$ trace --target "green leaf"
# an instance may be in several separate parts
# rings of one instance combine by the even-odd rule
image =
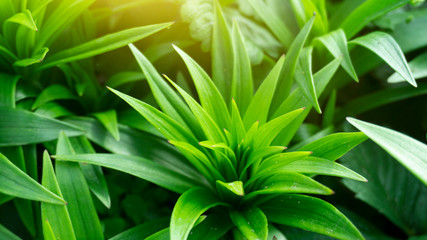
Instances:
[[[159,218],[161,219],[157,219],[145,222],[144,223],[130,229],[117,235],[112,238],[109,239],[111,240],[137,240],[144,239],[148,237],[154,233],[159,231],[167,227],[169,223],[169,219],[165,218]]]
[[[358,44],[368,49],[377,55],[381,58],[392,68],[397,72],[407,81],[413,86],[417,87],[417,85],[403,53],[400,47],[394,39],[389,34],[382,32],[373,32],[369,34],[352,40],[348,43]]]
[[[40,68],[43,69],[57,65],[79,60],[87,58],[119,48],[125,46],[130,43],[134,42],[151,35],[157,32],[170,26],[173,23],[164,23],[162,24],[158,24],[128,29],[118,32],[110,34],[88,42],[60,52],[55,54],[48,58]]]
[[[253,94],[253,81],[252,77],[251,64],[245,43],[245,40],[242,34],[236,21],[234,21],[232,35],[234,54],[233,70],[233,74],[231,90],[231,96],[235,101],[238,108],[243,115],[245,113],[248,106],[251,101]]]
[[[56,175],[58,183],[64,197],[68,203],[67,207],[76,238],[77,239],[104,239],[100,222],[86,181],[79,165],[76,163],[60,161],[56,161]],[[61,132],[57,144],[56,154],[60,154],[62,155],[75,153],[72,146],[64,132]]]
[[[51,230],[55,237],[54,239],[75,239],[75,236],[68,211],[66,206],[49,204],[50,203],[41,203],[41,212],[43,225],[46,221],[49,225]],[[63,197],[62,196],[58,183],[56,179],[51,160],[46,150],[43,155],[43,172],[42,183],[45,187],[53,192],[59,196]],[[49,233],[44,232],[45,236]],[[46,230],[43,228],[44,231]]]
[[[189,240],[210,239],[219,239],[228,232],[233,225],[229,218],[228,214],[220,212],[218,213],[211,213],[207,215],[205,220],[196,226],[192,229],[188,238]]]
[[[29,58],[27,58],[15,61],[13,65],[19,67],[26,67],[31,65],[40,63],[42,62],[49,51],[49,49],[45,47],[40,49],[36,52]]]
[[[262,204],[260,208],[265,214],[269,220],[269,221],[302,229],[309,231],[315,232],[340,239],[350,240],[359,239],[364,239],[360,233],[348,219],[334,207],[330,204],[322,200],[308,196],[290,194],[274,198]]]
[[[48,118],[29,112],[21,110],[9,109],[0,108],[0,146],[12,146],[29,144],[34,143],[39,143],[57,139],[59,132],[64,131],[71,136],[75,136],[83,133],[77,127],[54,119]]]
[[[244,125],[246,129],[249,129],[256,121],[260,121],[261,124],[265,123],[268,117],[269,109],[272,100],[274,96],[274,90],[276,87],[283,64],[285,59],[283,55],[275,65],[261,85],[252,99],[243,118]]]
[[[8,19],[4,22],[11,22],[19,24],[24,26],[31,30],[36,31],[38,31],[36,24],[33,18],[30,10],[26,9],[23,11],[25,12],[17,13]]]
[[[217,124],[221,129],[228,129],[231,124],[230,116],[225,102],[220,93],[206,72],[193,59],[180,49],[178,47],[174,46],[175,49],[179,54],[184,61],[191,75],[197,90],[199,97],[201,105]]]
[[[218,0],[214,0],[213,3],[214,15],[214,19],[212,37],[212,78],[219,91],[222,95],[224,99],[228,102],[230,94],[231,85],[231,81],[230,81],[233,77],[233,47],[229,29],[228,27],[219,3]]]
[[[10,240],[20,240],[22,239],[9,230],[2,225],[0,223],[0,237],[1,239]]]
[[[363,174],[370,182],[362,183],[345,179],[343,183],[357,195],[355,197],[365,202],[386,216],[393,223],[409,235],[419,235],[427,232],[427,227],[425,223],[427,222],[427,205],[423,204],[427,201],[427,187],[407,170],[373,142],[369,141],[356,148],[341,158],[341,161],[348,167]]]
[[[115,140],[116,139],[118,142],[120,139],[119,130],[118,128],[117,115],[115,110],[113,109],[103,112],[92,113],[93,116],[99,121],[100,121],[103,126],[111,133]]]
[[[90,189],[95,196],[109,209],[111,206],[111,201],[106,180],[102,171],[102,168],[99,166],[87,164],[80,164],[80,166]],[[73,148],[77,154],[91,153],[95,153],[95,151],[87,138],[83,136],[75,137],[70,139]]]
[[[6,74],[0,73],[0,107],[9,108],[15,108],[15,97],[16,85],[18,81],[19,77],[20,76],[14,76]]]
[[[43,232],[44,240],[55,240],[56,238],[56,237],[50,224],[48,220],[42,222],[42,226]]]
[[[292,162],[291,162],[279,168],[272,171],[273,172],[277,172],[281,174],[286,174],[289,172],[296,172],[306,174],[316,174],[341,177],[347,178],[359,181],[368,182],[364,177],[349,169],[337,163],[333,162],[329,160],[316,157],[309,156]]]
[[[322,128],[326,128],[332,126],[333,124],[335,114],[336,100],[336,89],[333,89],[331,94],[329,98],[325,108],[325,112],[323,114],[322,124]]]
[[[282,44],[285,49],[289,48],[293,39],[293,35],[288,28],[276,13],[269,8],[263,1],[257,0],[250,0],[249,3],[252,7],[254,11],[258,14],[265,23],[271,30],[279,40]]]
[[[108,79],[105,85],[108,86],[112,88],[116,88],[125,84],[128,83],[144,80],[145,78],[144,74],[140,72],[120,72],[114,75],[109,78]]]
[[[295,69],[295,79],[305,96],[320,115],[321,111],[317,98],[312,71],[312,65],[311,67],[312,59],[312,51],[314,47],[310,46],[303,49],[302,50]]]
[[[53,84],[55,85],[51,85],[43,90],[38,96],[35,101],[32,107],[32,111],[44,104],[48,102],[56,100],[69,99],[76,99],[76,96],[67,88],[61,85]]]
[[[182,193],[194,186],[193,181],[154,162],[140,157],[111,154],[78,154],[76,155],[59,155],[55,156],[56,159],[64,161],[79,162],[93,164],[113,169],[127,173],[151,182],[175,192]]]
[[[335,58],[343,57],[341,64],[345,71],[357,82],[359,81],[355,70],[352,64],[347,44],[347,41],[345,33],[341,28],[337,30],[329,33],[320,37],[316,38],[316,40],[320,41],[328,50]]]
[[[297,61],[307,39],[313,25],[315,17],[314,15],[304,26],[298,34],[294,41],[292,43],[287,53],[283,67],[280,74],[279,80],[276,87],[275,94],[272,101],[271,111],[270,115],[274,115],[277,109],[280,105],[287,97],[291,88],[294,76],[296,66],[298,61]]]
[[[141,101],[125,94],[113,89],[109,88],[111,91],[123,99],[143,116],[153,125],[167,138],[171,140],[186,141],[190,143],[197,143],[197,141],[193,135],[172,118],[160,111],[156,109],[148,104]]]
[[[327,187],[308,177],[299,173],[289,172],[284,174],[271,175],[255,190],[245,196],[245,199],[248,200],[260,195],[267,194],[273,194],[296,193],[300,193],[317,194],[328,195],[333,194],[333,191]]]
[[[202,214],[209,209],[219,205],[224,205],[218,201],[214,195],[209,191],[205,189],[201,188],[192,188],[180,196],[173,210],[171,219],[170,228],[170,236],[171,240],[177,240],[186,239],[197,220],[200,216]]]
[[[419,79],[422,78],[427,77],[427,66],[426,68],[427,62],[427,52],[425,52],[419,55],[409,62],[409,67],[415,79]],[[392,83],[396,83],[405,81],[405,80],[400,74],[396,72],[387,79],[387,82]]]
[[[200,126],[195,117],[187,106],[184,102],[174,90],[167,84],[147,58],[134,46],[131,43],[130,48],[138,63],[145,75],[155,98],[157,102],[162,110],[164,112],[187,128],[193,132],[195,136],[199,137],[203,136],[203,131]]]
[[[347,120],[354,126],[363,132],[403,165],[426,185],[427,185],[427,145],[424,144],[410,137],[398,132],[386,128],[362,121],[352,118],[347,118]]]
[[[267,219],[263,212],[258,208],[252,208],[242,212],[232,211],[230,213],[230,217],[234,224],[241,232],[247,239],[262,240],[267,240],[268,232],[268,224]]]
[[[327,136],[312,142],[298,149],[300,151],[310,151],[312,152],[311,156],[316,157],[327,159],[334,161],[339,158],[352,149],[369,138],[363,133],[359,132],[355,132],[353,133],[337,133],[331,134]]]
[[[59,104],[55,102],[48,102],[38,107],[34,112],[40,115],[42,115],[48,118],[57,118],[67,116],[73,116],[74,114],[66,108]]]
[[[231,201],[240,199],[240,197],[244,196],[245,192],[244,193],[243,183],[240,181],[229,182],[225,182],[218,180],[216,182],[216,188],[220,197],[227,200],[227,201]]]
[[[22,198],[38,201],[48,202],[49,203],[62,205],[66,203],[62,198],[53,193],[38,183],[12,163],[10,160],[0,153],[0,163],[2,171],[0,171],[0,192],[9,195],[17,197]]]
[[[341,22],[341,27],[345,32],[348,38],[349,39],[356,35],[364,26],[376,18],[404,5],[410,2],[410,0],[384,0],[380,1],[374,0],[366,0],[355,9],[354,8],[354,6],[346,6],[347,8],[349,7],[354,10]]]

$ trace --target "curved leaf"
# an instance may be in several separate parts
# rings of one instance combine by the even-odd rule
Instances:
[[[268,234],[268,224],[267,219],[263,212],[258,208],[252,208],[242,212],[230,211],[230,217],[234,224],[241,232],[247,239],[260,240],[267,240]]]

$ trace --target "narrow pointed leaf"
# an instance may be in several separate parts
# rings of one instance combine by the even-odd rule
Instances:
[[[231,81],[233,74],[233,49],[230,31],[221,8],[218,0],[213,0],[214,16],[214,20],[212,36],[212,77],[215,84],[225,100],[228,101],[230,94],[231,85]]]
[[[109,239],[111,240],[135,240],[144,239],[157,232],[165,228],[169,225],[169,219],[163,218],[159,218],[161,219],[157,219],[149,221],[144,222],[144,223],[125,231],[117,235],[112,238]]]
[[[229,182],[225,182],[218,180],[216,182],[216,187],[219,194],[222,198],[230,200],[234,198],[236,198],[244,196],[245,192],[244,193],[243,183],[240,181]]]
[[[412,60],[408,64],[415,79],[425,78],[427,75],[427,52],[424,52],[416,57]],[[405,80],[400,74],[396,72],[387,79],[388,84],[389,83],[395,83],[404,82]]]
[[[258,208],[252,208],[242,212],[232,211],[230,213],[230,217],[234,224],[241,232],[247,239],[262,240],[267,240],[268,234],[268,222],[266,217],[262,211]]]
[[[251,102],[244,116],[243,121],[246,129],[249,129],[256,121],[260,121],[261,124],[265,123],[268,117],[269,109],[272,100],[274,96],[274,90],[275,90],[282,67],[285,60],[284,56],[282,56],[271,71],[258,89]]]
[[[6,74],[0,74],[0,107],[11,108],[15,108],[15,97],[16,85],[18,81],[19,77],[20,76],[14,76]]]
[[[274,198],[262,204],[260,207],[267,217],[269,221],[302,229],[322,234],[340,239],[347,240],[364,239],[361,234],[351,222],[340,212],[332,205],[322,200],[308,196],[290,194]]]
[[[299,149],[299,151],[311,151],[314,153],[310,156],[317,157],[327,159],[334,161],[339,158],[352,149],[369,138],[363,133],[359,132],[354,132],[352,133],[334,133],[306,145]]]
[[[281,71],[279,81],[276,88],[274,97],[273,97],[271,109],[271,114],[273,114],[289,94],[293,81],[297,61],[307,39],[313,25],[315,17],[314,15],[304,26],[298,34],[294,41],[292,43],[287,53],[283,67]]]
[[[312,56],[311,58],[313,48],[310,46],[302,50],[295,69],[295,79],[298,84],[306,97],[314,108],[320,114],[321,112],[315,88],[313,76],[311,68]]]
[[[175,192],[182,193],[195,185],[190,179],[183,176],[164,167],[159,164],[140,157],[111,154],[78,154],[76,155],[59,155],[55,156],[56,159],[64,161],[79,162],[93,164],[113,169],[127,173],[151,182]]]
[[[1,239],[10,240],[20,240],[22,239],[9,230],[2,225],[0,223],[0,237]]]
[[[49,204],[50,203],[41,203],[41,209],[42,219],[43,225],[45,222],[49,223],[50,229],[56,237],[53,239],[75,239],[75,234],[71,222],[67,207],[65,206]],[[43,155],[43,172],[42,183],[45,187],[53,192],[58,195],[62,197],[61,191],[57,182],[53,168],[52,162],[46,150]],[[43,228],[45,237],[48,233],[45,232],[45,228]]]
[[[361,37],[352,40],[350,43],[358,44],[368,49],[377,55],[381,58],[392,68],[397,72],[407,81],[413,86],[417,87],[417,83],[416,83],[405,57],[400,47],[394,39],[389,34],[382,32],[377,31]]]
[[[210,239],[218,239],[225,234],[231,229],[233,225],[228,216],[224,214],[218,213],[211,213],[207,215],[205,220],[196,226],[192,229],[188,238],[189,240]]]
[[[158,24],[128,29],[118,32],[110,34],[80,45],[74,47],[55,54],[50,57],[43,63],[42,69],[57,65],[79,60],[87,58],[119,48],[125,46],[130,43],[134,42],[151,35],[157,32],[170,26],[172,23],[161,23],[163,24]]]
[[[196,136],[202,136],[202,130],[197,120],[190,110],[184,102],[179,96],[167,83],[160,75],[149,61],[135,46],[131,44],[130,48],[138,63],[145,75],[155,98],[157,102],[162,110],[164,112],[187,128],[193,131]]]
[[[38,50],[38,51],[29,58],[27,58],[15,61],[13,65],[19,67],[26,67],[31,65],[40,63],[42,62],[49,51],[49,49],[45,47]]]
[[[0,192],[9,195],[21,198],[30,199],[30,200],[47,202],[49,203],[62,205],[66,203],[62,198],[53,193],[38,183],[33,179],[17,167],[7,159],[4,155],[0,153],[0,163],[1,167],[0,176]]]
[[[171,219],[170,228],[170,236],[171,240],[177,240],[186,239],[197,220],[204,212],[213,207],[217,206],[221,204],[211,192],[205,189],[201,188],[194,188],[189,190],[180,196],[173,210]]]
[[[359,81],[355,70],[352,64],[349,52],[347,45],[347,41],[345,33],[341,28],[337,30],[329,33],[321,37],[317,38],[328,50],[335,58],[343,57],[343,61],[341,63],[342,66],[349,75],[357,82]]]
[[[252,98],[253,94],[253,81],[252,77],[251,64],[245,43],[245,40],[236,21],[235,23],[234,21],[232,35],[234,54],[233,74],[231,92],[231,96],[236,102],[238,108],[242,114],[244,114]]]
[[[208,75],[193,59],[180,49],[178,47],[174,46],[175,49],[179,54],[184,61],[192,77],[198,93],[201,105],[217,124],[221,128],[219,129],[229,128],[231,122],[229,113],[227,107],[221,94],[216,87]]]
[[[354,126],[366,134],[371,139],[379,145],[404,166],[426,185],[427,185],[427,145],[424,144],[410,137],[396,131],[373,124],[352,118],[347,118],[347,120]]]
[[[91,196],[90,191],[81,169],[77,163],[60,161],[56,161],[56,175],[58,183],[64,197],[68,203],[67,207],[70,217],[76,238],[77,239],[91,239],[95,240],[100,239],[104,239],[100,222]],[[72,146],[64,132],[61,132],[57,143],[56,154],[74,154],[75,152]]]

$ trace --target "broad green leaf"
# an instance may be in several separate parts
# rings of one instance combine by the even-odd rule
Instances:
[[[178,47],[174,46],[175,49],[179,54],[184,61],[191,75],[197,90],[199,97],[201,105],[217,124],[221,129],[228,129],[231,123],[230,116],[225,102],[220,93],[206,72],[192,58],[180,49]]]
[[[71,136],[81,135],[82,134],[81,130],[74,126],[54,119],[48,118],[29,112],[21,110],[8,109],[0,108],[0,146],[12,146],[29,144],[34,143],[39,143],[57,139],[59,132],[62,131]]]
[[[170,26],[172,23],[164,23],[162,24],[158,24],[128,29],[118,32],[110,34],[80,45],[74,47],[55,54],[49,57],[40,68],[42,69],[65,63],[79,60],[87,58],[119,48],[125,46],[130,43],[134,42],[151,35],[157,32]]]
[[[40,49],[36,52],[29,58],[27,58],[15,61],[13,65],[19,67],[26,67],[31,65],[40,63],[42,62],[49,51],[49,49],[45,47]]]
[[[186,239],[197,220],[200,216],[202,214],[209,209],[219,205],[222,205],[211,192],[205,189],[201,188],[192,188],[180,196],[173,210],[171,219],[170,228],[170,236],[171,240],[177,240]]]
[[[81,163],[80,166],[90,189],[95,196],[109,209],[111,206],[111,201],[106,180],[103,173],[102,168],[99,166]],[[95,153],[94,149],[87,138],[83,136],[78,137],[74,137],[70,139],[71,144],[77,155],[78,154],[91,153]]]
[[[342,66],[349,75],[357,82],[359,81],[355,70],[352,64],[349,52],[347,45],[347,41],[345,33],[342,29],[339,29],[334,31],[320,37],[316,38],[316,40],[320,41],[328,50],[335,58],[343,57],[343,61],[341,63]]]
[[[76,96],[67,88],[61,85],[54,84],[46,88],[39,94],[34,103],[32,107],[32,111],[44,104],[48,102],[56,100],[69,99],[76,99]]]
[[[389,12],[406,4],[410,2],[410,0],[384,0],[380,1],[374,0],[367,0],[355,8],[352,6],[353,11],[342,21],[340,26],[346,33],[348,40],[354,36],[367,24],[376,18]]]
[[[233,47],[234,52],[233,73],[232,83],[231,90],[231,98],[234,99],[240,112],[243,114],[245,113],[248,106],[251,101],[253,94],[253,81],[252,77],[251,64],[245,43],[245,40],[236,21],[234,21],[232,33]]]
[[[354,192],[356,193],[356,197],[365,202],[386,216],[391,222],[410,235],[419,235],[427,232],[427,228],[426,224],[427,218],[427,206],[423,203],[427,201],[427,187],[407,170],[373,142],[369,141],[356,148],[341,158],[344,165],[361,173],[370,181],[366,183],[363,183],[344,179],[343,183]]]
[[[115,110],[113,109],[107,111],[94,113],[92,114],[97,120],[101,122],[106,129],[111,133],[114,138],[118,141],[120,140],[119,130],[118,128],[117,115]]]
[[[232,84],[230,80],[233,78],[233,48],[230,31],[219,3],[218,0],[213,1],[214,19],[212,35],[212,78],[219,91],[222,95],[224,100],[228,102],[230,94],[231,84]]]
[[[251,208],[242,212],[232,211],[230,213],[230,217],[234,224],[241,232],[247,239],[262,240],[267,240],[268,232],[268,224],[267,219],[263,212],[258,208]]]
[[[292,33],[276,13],[267,7],[267,6],[263,1],[257,0],[249,0],[249,4],[253,7],[253,9],[261,18],[265,23],[271,30],[279,40],[282,44],[285,49],[289,48],[293,39],[293,35]]]
[[[333,191],[327,187],[319,183],[311,178],[299,173],[292,172],[288,172],[284,174],[271,175],[255,190],[245,196],[245,199],[248,200],[260,195],[267,194],[273,194],[296,193],[300,193],[317,194],[328,195],[333,194]]]
[[[17,13],[11,17],[6,20],[5,22],[11,22],[19,24],[24,26],[34,31],[38,31],[36,24],[32,16],[31,11],[30,11],[27,9],[26,8],[24,12]]]
[[[417,87],[417,83],[416,83],[411,71],[400,47],[396,41],[389,34],[382,32],[377,31],[361,37],[352,40],[348,43],[358,44],[368,49],[377,55],[381,58],[392,68],[397,72],[407,81],[413,86]]]
[[[127,173],[151,182],[175,192],[182,193],[194,186],[194,182],[188,178],[183,176],[164,167],[157,163],[140,157],[111,154],[78,154],[76,155],[59,155],[55,156],[56,159],[64,161],[78,162],[98,165]]]
[[[317,98],[312,71],[312,54],[313,46],[307,47],[302,49],[302,50],[295,69],[295,79],[302,91],[305,96],[320,115],[321,111]]]
[[[244,125],[246,129],[249,129],[256,121],[260,121],[261,124],[265,123],[267,120],[269,112],[269,108],[271,104],[279,77],[285,58],[282,56],[271,71],[258,89],[248,107],[243,119]]]
[[[109,88],[111,91],[123,99],[143,116],[153,125],[167,138],[171,140],[186,141],[190,143],[197,143],[197,141],[193,135],[172,118],[148,104],[141,101],[118,91],[113,89]]]
[[[109,239],[111,240],[137,240],[144,239],[148,237],[154,233],[159,231],[167,227],[169,223],[169,219],[164,218],[160,218],[160,219],[153,220],[145,222],[144,223],[130,229],[117,235],[112,238]]]
[[[0,223],[0,237],[1,239],[10,240],[20,240],[22,239],[9,230],[2,225]]]
[[[292,43],[287,53],[283,67],[280,74],[279,80],[276,87],[272,102],[270,115],[273,115],[282,102],[286,99],[290,92],[298,59],[306,41],[313,25],[315,17],[314,15],[304,26],[298,34],[295,39]]]
[[[47,102],[36,109],[34,112],[40,115],[42,115],[48,118],[56,118],[68,116],[73,116],[74,114],[66,108],[59,104],[55,102]]]
[[[131,44],[130,48],[138,63],[145,75],[155,98],[160,107],[164,112],[191,131],[198,137],[203,136],[203,131],[200,126],[195,117],[187,106],[184,102],[179,96],[167,83],[160,75],[149,61],[136,47]]]
[[[366,182],[367,181],[364,177],[349,169],[339,164],[326,159],[315,157],[310,156],[291,162],[277,169],[278,173],[282,174],[286,174],[289,172],[296,172],[306,174],[317,174],[330,176],[334,176],[352,179],[354,180]],[[273,174],[276,170],[272,170]]]
[[[262,204],[260,208],[271,222],[290,226],[319,233],[336,238],[345,240],[364,239],[361,234],[347,218],[332,205],[322,200],[308,196],[290,194],[274,198]]]
[[[415,79],[418,79],[427,77],[427,66],[426,68],[427,62],[427,52],[424,52],[409,62],[409,67]],[[394,73],[394,74],[390,76],[387,80],[387,82],[392,83],[404,82],[406,80],[398,73]]]
[[[403,165],[426,185],[427,185],[427,145],[424,144],[410,137],[398,132],[373,124],[352,118],[347,118],[347,120],[354,126],[366,134],[366,135],[380,146]]]
[[[170,229],[168,228],[166,228],[162,230],[157,232],[156,233],[149,236],[150,237],[145,238],[145,240],[170,240]]]
[[[360,132],[348,133],[334,133],[310,143],[297,150],[302,151],[310,151],[312,152],[311,156],[316,157],[327,159],[334,161],[336,160],[355,147],[364,141],[368,139],[368,138],[365,134]]]
[[[76,238],[77,239],[104,239],[100,222],[91,196],[90,191],[79,164],[71,162],[57,161],[56,162],[56,176],[59,186],[64,197],[68,203],[67,207]],[[56,149],[56,154],[64,155],[67,154],[74,154],[75,152],[72,146],[64,132],[60,132]]]
[[[274,139],[281,131],[283,129],[297,117],[305,110],[303,107],[302,109],[298,109],[271,120],[265,124],[259,127],[255,140],[254,146],[257,148],[260,147],[269,146]]]
[[[44,240],[55,240],[56,238],[56,237],[51,226],[49,221],[45,220],[47,221],[43,221],[42,224],[43,234]]]
[[[50,228],[55,237],[54,239],[75,239],[75,236],[68,211],[66,206],[60,205],[55,205],[47,203],[42,203],[41,206],[42,223],[46,222],[50,224]],[[42,182],[43,186],[50,190],[56,194],[62,197],[61,191],[57,182],[49,154],[45,151],[43,155],[43,173]],[[47,232],[44,232],[45,237],[46,236]]]
[[[267,146],[269,147],[264,147],[256,149],[250,153],[243,169],[241,172],[239,179],[242,179],[248,168],[253,164],[258,161],[260,161],[264,158],[267,158],[282,152],[282,151],[286,149],[286,147],[278,146]]]
[[[62,205],[66,203],[62,198],[53,193],[38,183],[12,163],[10,160],[0,153],[0,163],[2,171],[0,171],[0,192],[9,195],[17,197],[22,198],[38,201],[48,202],[49,203]]]
[[[243,184],[241,181],[225,182],[218,180],[216,182],[216,188],[221,199],[223,199],[229,201],[235,201],[237,202],[240,198],[244,196],[245,192],[244,191]]]
[[[16,85],[18,81],[19,77],[20,76],[14,76],[6,74],[1,73],[0,76],[0,107],[9,108],[15,108],[15,97]]]

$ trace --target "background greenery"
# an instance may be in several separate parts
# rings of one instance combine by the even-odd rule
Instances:
[[[423,1],[395,0],[326,1],[321,0],[283,1],[279,0],[219,1],[202,0],[172,1],[131,0],[127,1],[99,0],[0,0],[0,185],[0,239],[180,239],[189,234],[189,238],[258,239],[353,239],[360,238],[359,231],[365,239],[427,239],[427,106],[425,78],[427,74],[427,6]],[[287,172],[295,172],[291,183],[302,184],[296,193],[282,178],[269,176],[257,185],[266,186],[270,183],[281,185],[268,195],[256,196],[253,202],[241,197],[241,190],[247,194],[257,189],[235,187],[239,180],[245,183],[255,176],[257,171],[266,167],[267,156],[311,151],[312,155],[288,166]],[[264,136],[272,140],[272,147],[251,164],[245,163],[248,155],[238,155],[245,149],[238,144],[243,135],[238,130],[239,117],[243,122],[243,131],[247,135],[254,120],[261,120],[260,128],[279,116],[284,116],[280,125],[270,125],[274,131]],[[206,185],[208,192],[189,190],[204,181],[218,180],[218,174],[211,179],[197,163],[200,159],[191,145],[215,163],[236,156],[251,172],[236,180],[222,164],[214,167],[224,178]],[[308,169],[300,165],[311,158],[329,159],[324,166]],[[206,212],[202,205],[210,191],[217,195],[211,206],[222,205]],[[336,208],[354,224],[349,223],[343,215],[318,212],[312,216],[304,211]],[[227,141],[231,154],[222,144],[223,127],[232,133]],[[178,127],[164,128],[163,121],[174,126],[172,119],[189,127],[183,130]],[[308,202],[301,208],[289,201],[289,195]],[[338,176],[361,180],[367,178],[368,183],[313,174]],[[177,137],[188,130],[196,137]],[[110,91],[105,86],[127,101],[136,111]],[[224,122],[230,116],[234,131]],[[288,202],[287,207],[276,204],[279,200]],[[168,75],[171,84],[157,73]],[[366,139],[371,138],[344,155],[348,151]],[[330,229],[327,224],[342,222]],[[318,218],[322,214],[329,215],[329,219]],[[333,162],[337,158],[345,168]],[[192,207],[199,210],[192,215]],[[184,224],[176,223],[184,217]],[[189,208],[184,202],[194,203]]]

